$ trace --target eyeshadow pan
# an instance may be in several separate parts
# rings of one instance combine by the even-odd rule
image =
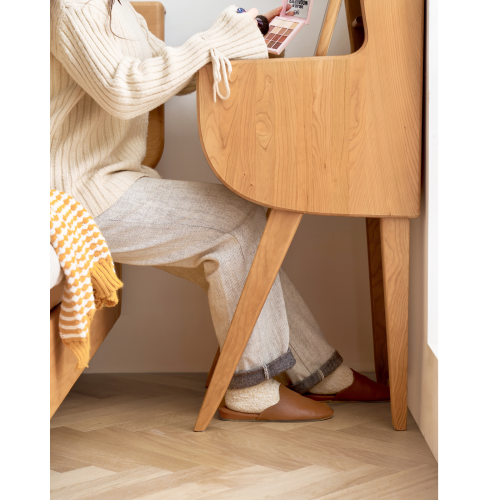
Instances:
[[[291,0],[287,0],[287,2],[282,1],[282,5],[288,4],[292,4],[296,5],[303,4],[307,5],[305,17],[294,17],[292,11],[292,15],[280,15],[275,17],[269,24],[269,31],[265,38],[268,49],[275,54],[278,54],[283,51],[290,41],[308,22],[310,15],[310,5],[312,2],[305,1],[297,2],[292,2]]]

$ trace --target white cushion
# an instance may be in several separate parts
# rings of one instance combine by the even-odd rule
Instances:
[[[63,280],[64,274],[59,262],[59,260],[55,251],[51,244],[49,242],[50,250],[50,289],[57,285]]]

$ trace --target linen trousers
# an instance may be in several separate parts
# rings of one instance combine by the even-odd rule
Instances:
[[[115,262],[132,265],[152,266],[189,280],[200,286],[207,292],[210,310],[218,342],[222,347],[266,223],[265,209],[241,198],[220,184],[179,181],[144,177],[136,181],[114,205],[94,219],[105,239]],[[282,268],[273,285],[231,382],[230,388],[242,388],[256,385],[283,372],[287,373],[293,384],[291,388],[300,393],[306,392],[343,363],[340,354],[328,344],[312,314]]]

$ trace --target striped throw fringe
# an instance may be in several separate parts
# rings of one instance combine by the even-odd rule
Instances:
[[[56,190],[50,190],[50,239],[66,278],[59,322],[60,335],[62,340],[74,353],[78,361],[77,368],[82,369],[88,366],[90,355],[90,325],[95,311],[105,306],[112,307],[118,303],[117,292],[123,285],[116,275],[112,259],[104,238],[91,217],[79,203],[67,194]]]

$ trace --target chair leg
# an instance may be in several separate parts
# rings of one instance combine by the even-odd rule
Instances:
[[[194,430],[203,432],[209,424],[223,398],[253,330],[262,309],[300,222],[303,214],[272,209],[234,315],[202,405]]]
[[[209,372],[207,376],[206,385],[205,383],[205,388],[208,388],[210,383],[216,366],[219,358],[220,356],[220,346],[217,350],[213,361]]]
[[[392,420],[393,425],[396,430],[406,430],[407,424],[407,376],[408,354],[408,321],[409,265],[409,219],[383,218],[380,225],[381,241],[387,334]]]
[[[388,385],[389,378],[386,329],[383,278],[380,233],[380,219],[376,218],[367,218],[366,223],[368,254],[371,306],[375,367],[377,382]]]

